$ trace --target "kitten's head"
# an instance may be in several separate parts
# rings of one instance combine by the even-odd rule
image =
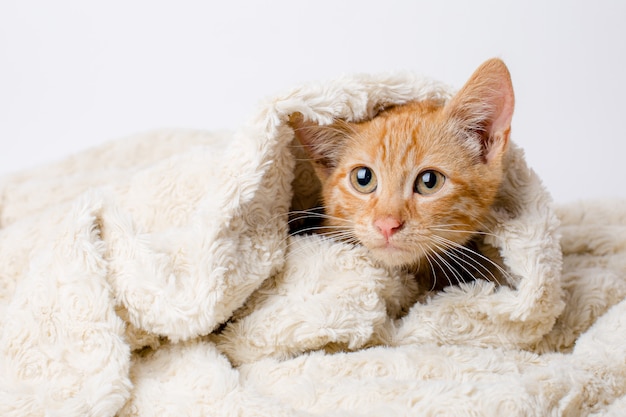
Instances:
[[[352,124],[340,120],[331,125],[320,126],[307,121],[299,114],[292,116],[291,123],[299,140],[313,160],[315,170],[322,183],[322,196],[326,215],[324,223],[326,233],[358,242],[368,248],[375,258],[390,266],[415,265],[428,253],[442,251],[453,245],[463,244],[482,228],[487,214],[494,201],[503,178],[503,157],[507,148],[514,103],[513,91],[508,70],[502,61],[493,58],[479,67],[462,89],[445,104],[433,101],[414,102],[386,109],[371,120]]]

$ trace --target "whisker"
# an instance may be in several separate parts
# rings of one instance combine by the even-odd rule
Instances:
[[[285,216],[296,216],[288,219],[288,224],[301,219],[310,218],[331,219],[337,221],[344,221],[348,222],[348,220],[333,216],[329,216],[320,210],[324,210],[324,206],[317,206],[309,209],[303,210],[292,210],[288,212],[279,213],[269,218],[266,222],[264,226],[275,220],[280,217]]]
[[[441,271],[446,279],[448,281],[449,285],[453,285],[452,281],[448,275],[447,270],[441,262],[443,260],[440,255],[435,252],[431,252],[429,259],[435,263],[438,267],[439,271]],[[431,291],[435,290],[438,277],[435,270],[433,270],[433,284],[431,288]]]
[[[353,237],[353,233],[350,227],[344,226],[311,226],[300,230],[296,233],[291,233],[286,236],[281,243],[281,244],[290,237],[303,234],[307,234],[309,232],[315,233],[321,236],[332,237],[339,240],[344,237]]]
[[[459,230],[451,229],[432,228],[432,227],[428,229],[435,232],[456,233],[474,235],[487,236],[498,237],[498,236],[492,233],[480,231]]]
[[[443,254],[438,252],[435,252],[436,255],[446,267],[447,269],[452,275],[457,284],[465,281],[465,280],[461,272],[456,269],[453,264],[449,262]],[[451,286],[455,284],[447,273],[446,276]],[[436,248],[440,250],[445,253],[440,246]],[[465,271],[470,273],[467,270]]]
[[[455,224],[444,224],[429,226],[428,229],[432,231],[444,232],[461,233],[476,235],[488,236],[499,237],[491,232],[485,226],[484,230],[476,230],[458,229],[454,229],[454,227],[462,226],[467,227],[468,226],[464,224],[457,223]]]
[[[489,264],[494,266],[498,272],[500,272],[507,282],[511,282],[512,280],[510,274],[501,266],[497,263],[492,260],[479,252],[465,246],[449,240],[440,236],[433,236],[433,238],[442,244],[446,244],[450,249],[450,251],[454,251],[458,253],[459,251],[463,251],[472,254],[485,261]],[[476,262],[476,264],[481,266],[484,269],[488,271],[493,276],[495,280],[498,285],[503,285],[494,274],[484,265],[480,262]]]
[[[432,283],[431,287],[428,291],[434,291],[436,287],[437,276],[436,275],[435,268],[432,261],[431,262],[430,255],[426,253],[425,257],[430,267],[430,269],[432,273]]]
[[[478,262],[471,258],[467,259],[467,257],[460,253],[459,249],[455,248],[447,247],[446,254],[454,260],[456,261],[457,265],[465,271],[469,275],[475,278],[477,274],[485,280],[488,281],[494,281],[500,285],[500,284],[496,276],[484,265]],[[468,269],[469,268],[473,269],[474,273]],[[492,279],[488,279],[490,275]],[[471,251],[471,249],[465,248],[467,249]],[[474,254],[476,254],[473,250]],[[481,271],[481,269],[485,271]]]
[[[317,207],[308,210],[304,210],[290,211],[288,214],[291,216],[297,215],[296,217],[292,217],[289,221],[289,223],[294,221],[308,218],[319,219],[333,220],[337,222],[342,222],[348,224],[352,224],[353,222],[347,219],[335,216],[329,215],[323,212],[317,211],[318,210],[323,210],[323,207]]]
[[[292,210],[286,213],[280,213],[270,218],[266,223],[266,225],[282,216],[288,215],[287,224],[293,226],[293,224],[301,221],[312,220],[316,221],[313,223],[303,223],[301,227],[293,227],[291,231],[284,237],[280,243],[281,245],[290,238],[297,235],[311,233],[315,233],[325,239],[330,239],[354,245],[361,243],[354,234],[352,221],[347,219],[329,215],[325,213],[323,206],[317,206],[309,209],[301,210]],[[321,220],[330,220],[340,224],[328,225],[318,222]],[[290,242],[285,248],[289,252],[294,242]]]
[[[325,241],[337,242],[339,241],[342,243],[352,245],[359,245],[360,243],[350,230],[346,232],[332,232],[324,234],[318,234],[314,235]],[[301,247],[299,251],[295,251],[288,250],[290,256],[296,256],[306,249]],[[291,242],[286,248],[291,248],[296,242]]]

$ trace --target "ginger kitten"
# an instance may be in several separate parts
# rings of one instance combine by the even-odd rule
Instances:
[[[387,266],[408,268],[414,271],[419,281],[437,289],[478,276],[493,277],[493,271],[479,264],[486,259],[477,250],[474,237],[487,232],[486,217],[496,197],[503,178],[503,158],[507,150],[514,103],[514,95],[509,73],[504,63],[498,59],[491,59],[480,66],[457,94],[445,104],[433,101],[412,102],[383,110],[371,120],[355,123],[338,120],[331,125],[321,126],[306,120],[298,112],[289,120],[298,139],[310,157],[322,185],[323,215],[322,233],[331,237],[363,245],[369,250],[374,258]]]

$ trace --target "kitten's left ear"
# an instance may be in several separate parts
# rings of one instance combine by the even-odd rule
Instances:
[[[294,130],[294,134],[303,147],[313,162],[313,166],[318,176],[322,181],[326,180],[336,165],[350,132],[349,123],[338,121],[330,125],[318,125],[317,123],[306,120],[301,113],[295,113],[290,116],[288,123]]]
[[[474,136],[479,135],[483,162],[488,163],[496,159],[500,159],[507,147],[509,138],[511,123],[514,107],[514,95],[509,71],[502,60],[495,58],[487,61],[478,68],[464,86],[451,100],[445,107],[448,116],[461,122],[464,129]]]

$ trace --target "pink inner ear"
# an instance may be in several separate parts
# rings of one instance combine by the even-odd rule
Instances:
[[[504,84],[500,86],[498,91],[502,93],[502,95],[498,97],[494,97],[493,99],[498,101],[495,114],[493,116],[493,120],[489,130],[490,135],[496,135],[508,131],[510,127],[514,109],[514,103],[513,92],[509,85]]]

